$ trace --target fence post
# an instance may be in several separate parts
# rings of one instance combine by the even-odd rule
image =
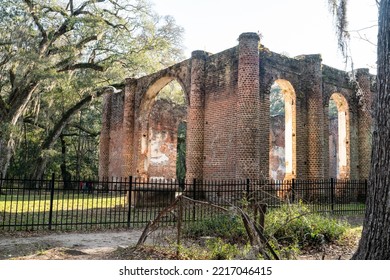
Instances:
[[[365,179],[365,202],[364,200],[365,204],[366,206],[368,188],[368,179]]]
[[[54,193],[55,177],[55,173],[52,173],[51,183],[50,188],[50,200],[49,217],[49,223],[48,227],[50,231],[52,229],[53,211]]]
[[[248,204],[249,204],[249,200],[251,199],[249,199],[250,193],[250,179],[246,179],[246,199]]]
[[[193,197],[194,201],[197,199],[196,194],[196,178],[194,178],[193,181]],[[195,201],[193,205],[192,218],[194,222],[196,218],[196,210]]]
[[[178,208],[179,214],[178,212],[177,230],[177,243],[176,254],[176,258],[179,259],[180,255],[181,237],[182,226],[183,212],[183,204],[182,206],[183,201],[183,197],[181,196],[180,195],[178,203],[179,209]]]
[[[3,180],[3,175],[1,171],[0,174],[0,196],[2,194],[2,190]]]
[[[335,187],[335,183],[334,178],[331,178],[331,210],[333,214],[334,208],[334,203]]]
[[[267,204],[263,203],[259,205],[260,211],[259,219],[259,223],[260,227],[259,228],[262,234],[264,233],[265,223],[265,217],[267,210]]]
[[[127,219],[127,223],[128,229],[130,226],[131,212],[132,196],[132,191],[133,177],[131,176],[129,176],[129,188],[127,198],[128,196],[128,208]]]
[[[295,189],[296,185],[295,187],[296,181],[295,183],[295,178],[292,178],[291,193],[291,203],[294,203],[295,201]]]

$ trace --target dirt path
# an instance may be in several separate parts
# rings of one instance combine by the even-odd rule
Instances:
[[[80,233],[60,233],[46,234],[38,236],[0,236],[0,260],[3,259],[100,259],[103,255],[114,251],[119,247],[125,247],[132,246],[136,244],[142,232],[141,230],[130,230],[126,231],[112,231]]]

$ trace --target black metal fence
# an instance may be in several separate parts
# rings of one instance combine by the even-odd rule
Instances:
[[[171,204],[178,195],[184,195],[193,199],[225,207],[249,205],[250,209],[256,209],[260,205],[267,204],[269,210],[285,203],[301,203],[315,212],[325,212],[335,214],[363,214],[365,207],[367,181],[347,180],[302,180],[280,181],[257,180],[213,181],[202,181],[180,182],[173,180],[153,180],[147,181],[134,178],[115,178],[100,180],[82,180],[62,182],[53,175],[50,179],[33,180],[9,178],[0,178],[0,230],[77,230],[95,228],[111,228],[143,226],[157,216],[160,211]],[[200,219],[211,214],[200,207],[185,207],[184,221],[192,221]],[[175,213],[172,213],[172,218],[165,219],[167,224],[175,224]]]

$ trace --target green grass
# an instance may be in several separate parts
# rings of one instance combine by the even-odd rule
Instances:
[[[54,211],[66,209],[69,210],[85,210],[100,207],[117,207],[125,204],[124,196],[93,196],[85,194],[71,194],[63,193],[61,194],[55,194],[53,201],[53,209]],[[50,194],[45,194],[44,197],[40,196],[36,200],[34,195],[31,195],[30,200],[24,199],[17,195],[7,196],[7,200],[5,200],[4,196],[0,196],[0,212],[4,211],[10,213],[39,212],[49,211],[50,207]]]
[[[148,222],[154,219],[165,205],[161,206],[139,207],[129,207],[124,193],[121,194],[113,192],[88,194],[75,191],[56,191],[53,198],[52,206],[50,202],[50,193],[42,190],[30,190],[26,189],[18,194],[14,193],[5,195],[0,195],[0,230],[33,230],[48,229],[50,214],[50,208],[52,207],[52,229],[67,230],[97,228],[127,227],[129,221],[132,227],[144,226]]]
[[[203,236],[209,236],[214,237],[221,238],[228,242],[233,243],[245,243],[248,241],[245,228],[240,217],[236,215],[222,214],[221,215],[210,217],[206,217],[200,220],[193,222],[188,223],[184,229],[184,235],[189,238],[195,238]]]

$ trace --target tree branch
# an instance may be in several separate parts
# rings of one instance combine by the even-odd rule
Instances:
[[[101,35],[93,35],[88,37],[84,39],[83,39],[78,43],[76,44],[76,48],[80,49],[80,48],[84,47],[87,43],[98,40],[100,36]]]
[[[15,86],[14,82],[15,83],[16,76],[14,71],[14,67],[11,67],[9,70],[9,76],[11,87],[13,90]]]
[[[35,119],[30,116],[27,117],[26,116],[23,120],[24,123],[27,123],[42,129],[45,130],[48,128],[43,125],[35,122],[34,120]]]
[[[0,46],[9,46],[14,44],[16,42],[10,41],[0,41]]]
[[[94,137],[98,136],[100,133],[100,131],[93,131],[76,123],[72,123],[74,124],[71,124],[71,126],[80,130],[88,134],[89,136]]]
[[[374,25],[373,25],[359,29],[355,30],[351,30],[348,32],[358,32],[369,29],[374,28],[379,26],[376,24]]]
[[[45,13],[49,12],[56,13],[60,14],[65,17],[69,17],[68,16],[67,12],[63,9],[61,8],[63,7],[55,6],[49,6],[43,5],[42,8],[42,10],[45,10]]]
[[[4,101],[2,97],[0,95],[0,120],[3,120],[5,116],[8,112],[7,105]]]
[[[57,71],[57,72],[74,71],[72,70],[83,69],[91,69],[97,71],[103,72],[104,70],[104,68],[103,67],[96,64],[90,63],[77,63],[79,64],[70,65],[63,68]]]
[[[85,97],[68,110],[57,123],[47,137],[42,146],[42,150],[49,149],[50,149],[60,135],[65,126],[67,125],[73,115],[89,102],[91,101],[93,97],[99,97],[105,93],[108,92],[114,92],[115,90],[114,86],[108,86],[102,88],[96,92],[95,96],[89,95]]]
[[[33,19],[35,24],[40,32],[42,37],[42,39],[40,43],[40,48],[42,54],[46,49],[46,46],[48,39],[47,33],[43,26],[40,22],[34,11],[34,6],[31,0],[25,0],[24,1],[27,5],[29,8],[30,13]]]
[[[99,40],[101,36],[101,34],[96,34],[98,35],[93,35],[83,39],[75,45],[73,47],[80,51],[87,43],[94,41]],[[62,46],[61,48],[55,47],[49,49],[48,54],[49,55],[53,55],[58,54],[62,52],[67,52],[68,50],[66,49],[70,46]],[[57,63],[57,66],[65,64],[68,59],[69,61],[69,58],[61,62]]]
[[[60,37],[69,31],[72,30],[76,22],[73,19],[78,16],[84,14],[91,14],[89,13],[84,11],[85,8],[91,4],[98,2],[104,2],[104,0],[90,0],[92,1],[87,1],[83,3],[72,13],[70,17],[69,17],[67,13],[63,13],[63,15],[67,17],[66,19],[58,29],[54,32],[52,36],[51,43],[55,41]]]

